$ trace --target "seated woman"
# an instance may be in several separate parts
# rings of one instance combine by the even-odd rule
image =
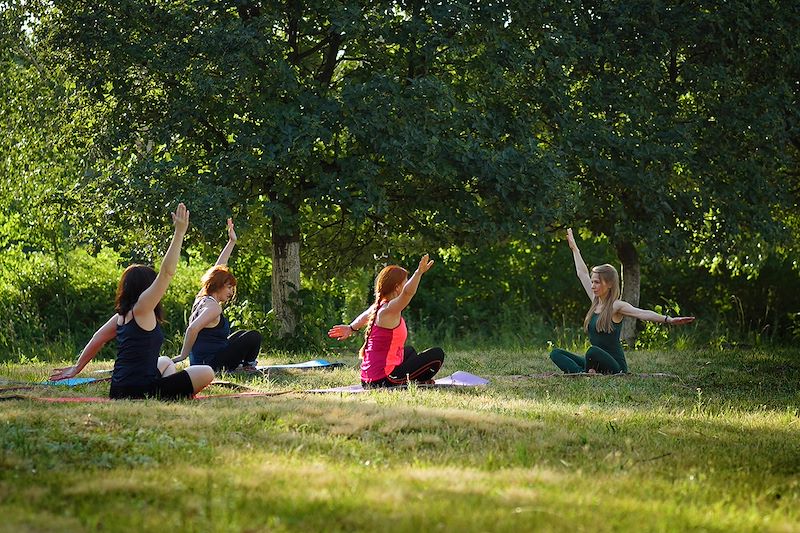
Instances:
[[[592,303],[584,321],[584,328],[588,334],[591,345],[584,358],[561,349],[551,350],[550,358],[564,373],[579,373],[583,372],[612,374],[629,372],[620,340],[622,321],[625,316],[633,317],[642,320],[673,325],[690,324],[696,317],[671,317],[648,310],[639,309],[620,299],[620,282],[618,273],[612,265],[606,264],[594,267],[590,272],[582,258],[573,236],[572,229],[567,229],[568,243],[572,251],[577,275]]]
[[[365,341],[360,351],[361,362],[361,381],[364,388],[397,386],[413,381],[429,384],[443,364],[444,356],[443,349],[436,347],[417,353],[411,346],[404,346],[407,336],[405,321],[401,315],[415,294],[422,276],[426,272],[432,267],[433,263],[427,254],[421,258],[417,269],[409,280],[407,270],[397,266],[387,266],[379,273],[375,283],[375,303],[359,315],[351,324],[335,326],[328,331],[329,337],[342,340],[347,338],[365,326]]]
[[[110,394],[111,399],[138,399],[150,397],[165,400],[188,398],[199,392],[213,381],[215,372],[208,366],[200,366],[177,372],[173,363],[168,357],[158,356],[165,337],[161,328],[162,314],[161,300],[175,273],[183,240],[189,224],[189,213],[182,202],[172,214],[175,229],[171,243],[165,255],[158,273],[150,267],[142,265],[130,265],[122,275],[116,292],[115,313],[95,334],[83,350],[74,366],[54,370],[50,378],[54,381],[74,377],[91,361],[106,343],[116,338],[117,344],[117,356],[112,375]]]
[[[219,256],[216,263],[201,278],[202,287],[194,301],[180,356],[173,359],[173,363],[179,362],[189,356],[191,365],[209,365],[215,370],[234,370],[241,366],[247,370],[255,370],[262,340],[261,334],[256,331],[237,331],[231,334],[229,321],[223,313],[222,305],[230,300],[235,294],[237,281],[226,265],[237,240],[232,220],[228,218],[227,225],[229,239]]]

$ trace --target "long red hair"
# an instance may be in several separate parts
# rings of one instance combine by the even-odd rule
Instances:
[[[401,267],[396,265],[390,265],[383,268],[375,280],[375,301],[372,308],[364,335],[364,342],[359,352],[360,357],[363,359],[370,333],[378,311],[383,301],[387,300],[389,295],[393,293],[397,288],[407,280],[408,276],[408,271]]]

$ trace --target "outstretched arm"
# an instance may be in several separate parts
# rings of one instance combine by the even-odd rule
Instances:
[[[629,303],[621,300],[614,301],[614,314],[633,317],[641,320],[672,325],[683,325],[688,324],[694,321],[695,317],[691,316],[687,317],[670,317],[650,310],[646,310],[635,307]]]
[[[369,317],[374,305],[372,305],[364,311],[354,320],[349,324],[340,324],[332,327],[328,332],[329,337],[339,340],[344,340],[348,338],[357,331],[363,328],[367,324]]]
[[[237,236],[234,229],[234,225],[231,218],[227,218],[227,227],[229,239],[227,243],[221,252],[214,266],[226,265],[236,244]]]
[[[567,232],[568,245],[572,251],[577,275],[590,300],[594,301],[594,295],[591,286],[591,279],[588,267],[582,258],[581,254],[574,239],[571,227]]]
[[[429,255],[425,254],[421,259],[418,266],[413,275],[406,282],[399,296],[388,303],[383,313],[387,312],[392,315],[401,313],[410,302],[416,292],[422,276],[425,273],[433,266],[434,261],[429,260]]]
[[[73,377],[80,373],[83,369],[97,354],[105,344],[116,337],[117,317],[119,316],[115,314],[102,326],[96,331],[91,339],[84,348],[81,353],[78,360],[74,366],[54,369],[51,374],[50,380],[56,381]]]
[[[183,240],[189,225],[189,212],[183,203],[180,203],[172,216],[175,231],[169,247],[162,261],[159,271],[155,280],[140,296],[134,307],[136,313],[151,311],[156,307],[168,288],[170,282],[176,271]]]

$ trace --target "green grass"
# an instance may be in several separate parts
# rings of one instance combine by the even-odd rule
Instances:
[[[275,397],[158,403],[154,401],[87,404],[52,404],[23,400],[0,402],[0,531],[525,531],[796,531],[800,529],[800,368],[794,351],[653,351],[628,353],[633,372],[671,372],[679,377],[519,377],[553,370],[544,350],[449,351],[443,374],[461,369],[492,378],[490,386],[481,389],[381,391],[349,396],[289,394]],[[335,371],[277,374],[267,379],[234,378],[263,390],[276,391],[348,384],[358,381],[354,357],[327,357],[351,364]],[[0,364],[0,377],[34,381],[45,377],[51,363]],[[108,384],[90,384],[66,391],[47,389],[15,394],[106,396]],[[274,355],[261,363],[289,360],[286,355]],[[230,392],[214,386],[211,395]]]

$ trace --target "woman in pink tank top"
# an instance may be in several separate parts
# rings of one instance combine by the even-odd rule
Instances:
[[[415,294],[423,274],[434,265],[427,254],[422,257],[414,274],[409,279],[407,270],[395,265],[386,266],[379,274],[375,282],[375,302],[349,324],[336,325],[328,331],[328,335],[339,340],[347,339],[356,331],[365,328],[365,341],[360,351],[361,362],[361,379],[363,387],[386,387],[402,385],[409,381],[430,382],[443,364],[444,351],[437,347],[418,353],[411,346],[405,346],[407,328],[401,313],[408,305]]]

